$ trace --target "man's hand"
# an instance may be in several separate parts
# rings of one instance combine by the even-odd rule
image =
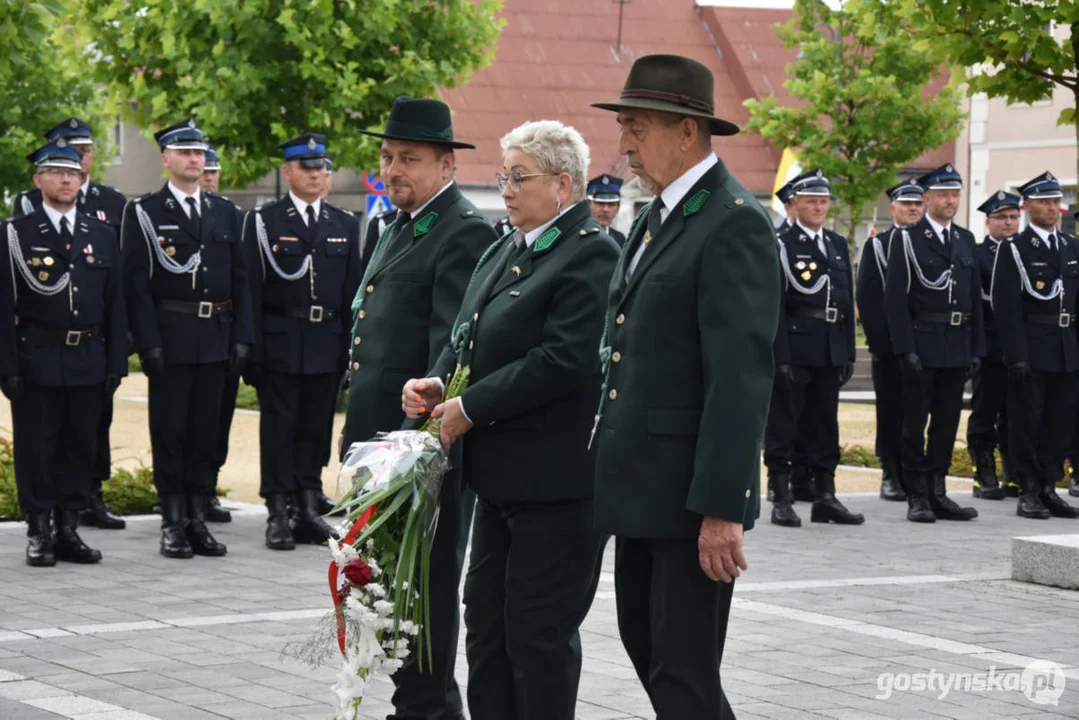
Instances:
[[[1008,367],[1008,382],[1024,385],[1028,383],[1030,379],[1030,370],[1029,363],[1025,361],[1011,363]]]
[[[978,357],[973,357],[968,370],[968,379],[972,379],[976,377],[980,374],[982,367],[982,360]]]
[[[918,354],[914,353],[908,353],[903,356],[903,369],[914,374],[920,374],[923,370],[922,363]]]
[[[853,363],[847,363],[839,367],[838,372],[838,377],[840,388],[848,383],[851,378],[853,373]]]
[[[104,382],[106,395],[112,396],[116,391],[120,385],[122,379],[117,375],[111,374],[106,376],[105,383]]]
[[[231,350],[227,368],[228,376],[232,378],[240,377],[250,353],[249,346],[245,344],[235,344]]]
[[[20,376],[9,376],[0,378],[0,392],[11,401],[14,402],[21,398],[23,390],[23,384]]]
[[[705,517],[702,522],[698,542],[700,563],[703,571],[713,581],[731,582],[740,575],[740,571],[747,570],[748,566],[743,553],[743,527],[741,523],[713,517]]]
[[[156,380],[162,378],[165,372],[165,366],[162,348],[152,348],[145,351],[140,357],[143,371],[147,378]]]
[[[472,424],[465,416],[461,408],[461,398],[454,398],[444,403],[438,404],[432,412],[432,418],[441,418],[440,438],[444,449],[448,451],[458,438],[472,428]]]
[[[429,378],[411,379],[405,383],[402,393],[402,409],[409,418],[416,419],[426,414],[439,403],[442,395],[442,387],[437,380]]]

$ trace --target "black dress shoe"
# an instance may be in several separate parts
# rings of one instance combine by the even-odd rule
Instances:
[[[209,501],[208,495],[187,495],[188,509],[188,516],[184,528],[184,534],[194,553],[202,556],[219,557],[226,555],[227,547],[215,539],[205,525],[206,511]]]
[[[52,513],[46,512],[31,513],[27,514],[27,535],[28,541],[25,561],[28,566],[37,567],[51,567],[56,565],[56,559],[54,549],[54,539],[52,523]]]
[[[318,498],[321,493],[317,490],[302,490],[298,495],[297,501],[296,514],[293,520],[292,531],[295,542],[302,544],[325,544],[330,537],[336,537],[336,532],[323,520],[318,511]]]
[[[89,508],[80,513],[80,523],[85,526],[90,526],[102,529],[125,529],[126,521],[122,518],[114,514],[105,502],[100,487],[98,490],[90,494],[89,503]]]
[[[288,494],[275,493],[267,496],[266,501],[268,513],[267,527],[265,533],[265,541],[267,548],[275,550],[294,550],[296,545],[289,522]]]
[[[187,539],[184,530],[185,519],[184,496],[179,494],[164,494],[159,497],[162,514],[160,553],[164,556],[169,558],[188,559],[194,557],[194,551]]]
[[[94,564],[100,562],[102,558],[101,552],[86,545],[77,533],[79,515],[77,511],[58,510],[56,512],[56,527],[55,556],[57,560],[81,564]]]
[[[944,473],[937,472],[933,474],[933,484],[932,491],[929,495],[929,505],[937,519],[964,521],[973,519],[978,517],[978,511],[974,508],[960,506],[946,495],[946,477]]]
[[[215,494],[208,497],[205,515],[205,521],[215,523],[227,523],[231,522],[231,513],[220,505],[219,498]]]

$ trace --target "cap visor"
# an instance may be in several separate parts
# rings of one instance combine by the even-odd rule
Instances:
[[[309,157],[291,158],[290,161],[293,160],[297,161],[301,167],[312,169],[315,168],[325,168],[325,159],[320,156],[316,157]]]
[[[50,159],[36,165],[37,168],[53,167],[58,168],[72,169],[81,171],[82,169],[80,164],[74,161],[58,159]]]
[[[93,144],[93,139],[89,137],[78,137],[74,138],[66,138],[68,145],[80,145]]]
[[[164,149],[177,150],[182,150],[187,149],[200,150],[204,152],[208,150],[209,146],[205,143],[196,141],[178,141],[166,145]]]

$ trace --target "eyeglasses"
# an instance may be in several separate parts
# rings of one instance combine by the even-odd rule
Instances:
[[[541,173],[523,174],[519,172],[508,173],[510,174],[496,173],[495,175],[497,186],[500,192],[504,191],[508,185],[512,191],[517,192],[521,190],[522,181],[529,178],[545,176],[556,176],[560,173]]]
[[[996,214],[989,218],[994,220],[1009,221],[1019,221],[1021,215],[1015,214],[1004,215],[1000,214]]]
[[[57,176],[62,178],[81,179],[83,173],[79,170],[69,169],[46,168],[42,168],[41,173],[44,174]]]

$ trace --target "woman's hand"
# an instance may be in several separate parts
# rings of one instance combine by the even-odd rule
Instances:
[[[461,405],[460,397],[449,400],[436,406],[432,413],[432,418],[441,418],[440,437],[443,448],[448,451],[458,438],[472,428],[472,423],[466,418]]]
[[[405,383],[402,393],[402,409],[408,418],[415,419],[419,418],[427,413],[429,408],[433,408],[440,400],[443,390],[441,385],[437,380],[429,378],[411,379]]]

